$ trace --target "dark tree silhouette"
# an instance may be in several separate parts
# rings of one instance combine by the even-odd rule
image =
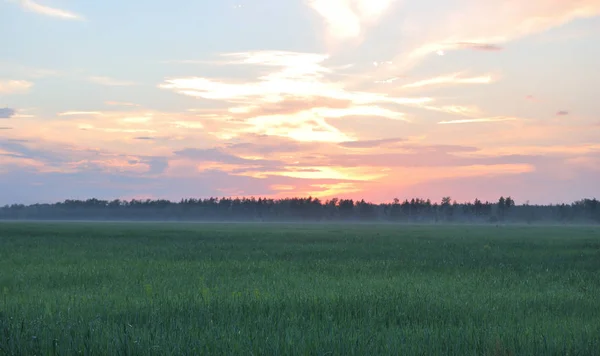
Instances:
[[[440,204],[419,198],[401,200],[396,197],[392,203],[374,204],[363,199],[359,200],[333,198],[325,201],[314,197],[273,199],[269,198],[220,198],[212,197],[206,199],[186,198],[176,202],[162,199],[156,200],[116,200],[109,201],[93,198],[85,200],[68,200],[52,204],[34,204],[30,205],[14,204],[0,207],[0,220],[138,220],[183,221],[358,221],[377,221],[435,223],[454,222],[476,223],[501,221],[519,223],[546,222],[577,223],[600,223],[600,202],[596,199],[583,199],[570,204],[548,205],[531,205],[527,202],[518,206],[511,197],[500,197],[497,203],[485,202],[475,198],[474,202],[459,203],[445,196]]]

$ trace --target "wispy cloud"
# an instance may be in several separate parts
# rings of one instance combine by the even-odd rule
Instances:
[[[490,83],[494,81],[494,76],[490,74],[474,77],[466,77],[461,74],[463,73],[452,73],[454,74],[445,75],[423,80],[408,84],[404,85],[403,88],[418,88],[430,86],[436,86],[454,84],[452,85],[461,84],[486,84]]]
[[[483,115],[483,111],[476,106],[472,105],[467,106],[461,105],[452,105],[438,106],[424,105],[423,108],[429,110],[441,112],[449,114],[464,116],[470,117],[479,116]]]
[[[396,111],[373,105],[359,105],[346,108],[313,108],[312,112],[319,116],[330,118],[338,118],[352,116],[362,116],[369,117],[378,116],[396,120],[407,121],[406,116],[403,112]]]
[[[12,117],[16,114],[16,111],[14,109],[8,108],[0,108],[0,119],[8,119]]]
[[[491,117],[491,118],[469,119],[456,120],[442,121],[438,122],[438,124],[457,124],[478,123],[487,123],[496,122],[515,121],[519,119],[512,117]]]
[[[131,81],[120,80],[104,76],[92,76],[88,78],[91,82],[102,85],[109,86],[131,86],[136,85],[136,83]]]
[[[0,80],[0,94],[20,94],[28,92],[29,90],[34,84],[31,82],[23,80]]]
[[[555,114],[558,116],[565,116],[569,115],[569,111],[562,110],[560,111],[559,111]]]
[[[323,108],[344,109],[348,108],[352,105],[352,101],[331,98],[319,97],[295,98],[297,97],[285,97],[281,101],[273,102],[266,102],[260,105],[248,105],[236,106],[228,108],[228,112],[235,118],[245,118],[253,116],[278,115],[286,115],[293,114],[317,108]]]
[[[275,136],[288,137],[298,141],[331,142],[339,142],[346,141],[350,139],[347,135],[335,127],[331,125],[324,119],[308,111],[304,111],[293,115],[275,115],[251,117],[245,120],[249,127],[237,131],[240,132],[260,134]]]
[[[366,140],[348,141],[339,143],[340,146],[347,148],[372,148],[384,146],[389,144],[393,144],[405,141],[399,138],[387,138],[389,139]]]
[[[329,34],[333,39],[342,40],[357,38],[363,33],[365,27],[375,23],[396,0],[307,0],[308,5],[324,19]]]
[[[323,62],[329,57],[325,55],[307,53],[263,51],[255,52],[224,54],[223,57],[236,59],[223,62],[227,64],[238,63],[268,66],[277,68],[270,73],[260,76],[257,81],[235,82],[229,82],[199,77],[166,78],[165,83],[159,85],[160,88],[173,90],[181,94],[207,99],[241,103],[252,105],[258,100],[262,103],[276,103],[288,98],[302,99],[325,98],[350,101],[358,104],[377,103],[415,104],[430,102],[431,98],[424,97],[412,98],[395,97],[382,94],[349,90],[345,88],[344,82],[335,81],[325,76],[332,71]]]
[[[384,94],[351,90],[347,89],[343,81],[331,79],[332,69],[325,65],[328,56],[319,54],[275,51],[256,51],[223,55],[225,64],[238,64],[269,67],[274,69],[258,77],[255,81],[236,82],[198,77],[168,78],[159,87],[190,96],[224,102],[229,105],[227,112],[222,114],[222,120],[234,120],[245,124],[237,132],[253,133],[291,137],[301,141],[319,141],[340,142],[347,141],[351,138],[329,123],[325,119],[352,116],[379,116],[397,120],[407,120],[401,111],[387,108],[381,105],[421,105],[431,102],[431,97],[397,97]]]
[[[435,17],[436,25],[412,32],[401,52],[393,59],[394,65],[390,68],[380,68],[379,71],[385,72],[409,69],[419,63],[424,57],[437,53],[466,48],[460,43],[485,44],[493,44],[499,46],[505,43],[563,25],[577,18],[586,18],[600,15],[600,3],[596,0],[553,1],[545,0],[534,0],[528,1],[526,7],[521,0],[490,1],[465,0],[453,11],[445,11],[442,16]],[[421,20],[418,16],[412,19],[416,22]],[[486,46],[477,49],[492,49]]]
[[[68,111],[64,112],[58,113],[58,116],[95,116],[103,114],[101,113],[103,112],[95,111]]]
[[[401,77],[392,77],[387,79],[375,81],[375,83],[384,84],[389,84],[401,79]]]
[[[321,72],[331,72],[325,67],[318,65],[331,57],[325,54],[285,51],[262,50],[261,51],[235,52],[222,54],[222,58],[229,59],[220,63],[225,64],[251,64],[284,68],[283,73],[278,73],[277,75],[289,74],[295,76],[303,74],[315,74]]]
[[[84,17],[78,14],[69,11],[51,7],[39,4],[32,0],[17,0],[21,5],[24,8],[29,11],[44,15],[63,19],[68,20],[84,20]]]

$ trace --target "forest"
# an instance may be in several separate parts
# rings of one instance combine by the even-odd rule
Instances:
[[[231,221],[282,222],[305,221],[370,221],[416,223],[557,223],[600,223],[600,204],[596,198],[579,200],[569,204],[543,205],[532,205],[528,203],[516,205],[512,197],[501,197],[495,202],[483,201],[476,199],[472,202],[459,203],[446,196],[439,202],[417,198],[402,201],[396,198],[392,202],[377,204],[359,200],[331,198],[325,201],[314,197],[273,199],[253,198],[214,198],[200,199],[190,198],[175,202],[167,200],[101,200],[97,199],[77,200],[68,200],[51,204],[34,204],[30,205],[14,204],[0,207],[0,220],[116,220],[139,221]]]

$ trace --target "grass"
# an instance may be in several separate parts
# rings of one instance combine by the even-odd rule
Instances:
[[[514,227],[331,225],[188,224],[0,223],[0,355],[191,355],[196,354],[291,355],[597,355],[600,346],[600,227]]]

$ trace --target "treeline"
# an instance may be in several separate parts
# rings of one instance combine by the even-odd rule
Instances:
[[[571,204],[549,205],[516,205],[512,197],[502,198],[495,202],[483,202],[478,199],[472,202],[458,203],[445,196],[439,203],[417,198],[403,201],[396,199],[391,203],[375,204],[362,200],[338,199],[321,200],[316,198],[300,198],[271,199],[263,198],[230,198],[182,199],[179,203],[166,200],[114,200],[110,201],[97,199],[79,200],[67,200],[58,203],[25,205],[19,204],[8,205],[0,208],[0,219],[7,220],[146,220],[169,221],[350,221],[373,221],[431,223],[451,222],[460,223],[494,223],[503,222],[526,223],[554,222],[573,223],[600,223],[600,205],[598,199],[582,199]]]

